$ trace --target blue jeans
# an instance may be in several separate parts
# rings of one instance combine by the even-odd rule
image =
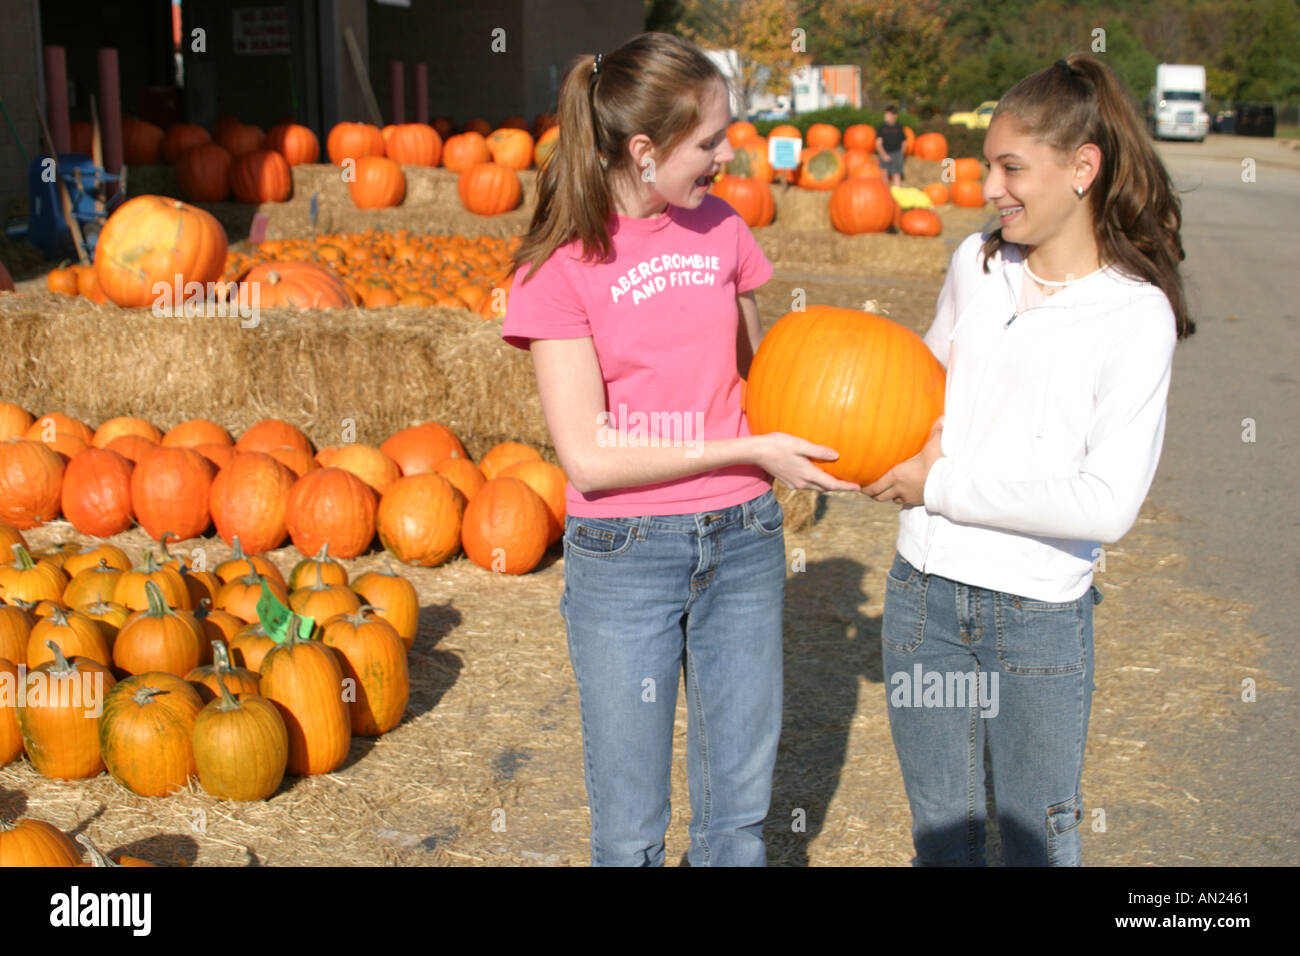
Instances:
[[[897,553],[887,577],[882,633],[882,660],[891,730],[911,808],[915,865],[983,865],[986,815],[984,752],[986,734],[994,778],[994,801],[1007,865],[1081,865],[1081,776],[1093,685],[1093,605],[1102,599],[1095,586],[1074,602],[1050,603],[967,585],[933,574],[923,574]]]
[[[586,784],[591,811],[591,865],[663,865],[670,812],[670,770],[678,679],[684,666],[688,709],[687,769],[691,810],[689,861],[692,866],[765,865],[762,825],[767,814],[781,725],[782,693],[782,615],[785,575],[782,508],[771,490],[750,501],[714,512],[629,518],[567,517],[564,539],[565,589],[560,604],[580,696]]]

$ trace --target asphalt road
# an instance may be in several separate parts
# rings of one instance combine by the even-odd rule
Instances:
[[[1238,717],[1211,745],[1214,771],[1186,781],[1188,787],[1224,800],[1235,812],[1206,830],[1195,851],[1199,861],[1226,864],[1300,864],[1300,823],[1289,811],[1300,787],[1300,658],[1296,654],[1300,615],[1300,506],[1297,477],[1300,468],[1300,369],[1300,152],[1273,140],[1213,135],[1204,144],[1162,143],[1158,148],[1182,197],[1186,290],[1197,332],[1176,348],[1164,449],[1149,498],[1183,516],[1175,530],[1189,559],[1184,568],[1187,585],[1215,594],[1247,600],[1258,609],[1247,623],[1267,641],[1262,666],[1281,687],[1240,708]],[[1166,742],[1171,773],[1190,773],[1193,761],[1178,759],[1179,741]],[[1253,160],[1253,182],[1242,180],[1245,159]],[[1247,418],[1254,421],[1254,442],[1243,441]],[[1225,674],[1225,684],[1240,684],[1240,675]],[[1204,754],[1204,738],[1194,744]]]

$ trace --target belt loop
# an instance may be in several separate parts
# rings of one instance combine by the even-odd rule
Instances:
[[[646,538],[646,532],[651,519],[650,515],[643,515],[639,521],[636,530],[636,536],[638,540],[644,541]]]
[[[753,504],[753,500],[747,500],[742,503],[743,527],[746,529],[750,528],[752,522]]]

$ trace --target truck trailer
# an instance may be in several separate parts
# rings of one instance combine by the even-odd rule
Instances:
[[[1206,73],[1203,65],[1174,64],[1158,64],[1156,71],[1156,81],[1148,97],[1147,121],[1150,133],[1156,139],[1179,139],[1203,141],[1210,129],[1210,118],[1205,108],[1206,86]]]

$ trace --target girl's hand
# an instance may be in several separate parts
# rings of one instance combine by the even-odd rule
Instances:
[[[826,491],[859,491],[859,485],[833,477],[812,463],[809,459],[832,461],[839,457],[835,450],[786,433],[774,432],[755,437],[763,445],[755,463],[793,489],[811,488]]]
[[[920,453],[888,470],[878,481],[862,488],[862,492],[881,502],[892,501],[901,507],[924,504],[923,491],[928,473],[934,462],[943,456],[941,441],[944,416],[940,416],[935,423],[926,444]]]

